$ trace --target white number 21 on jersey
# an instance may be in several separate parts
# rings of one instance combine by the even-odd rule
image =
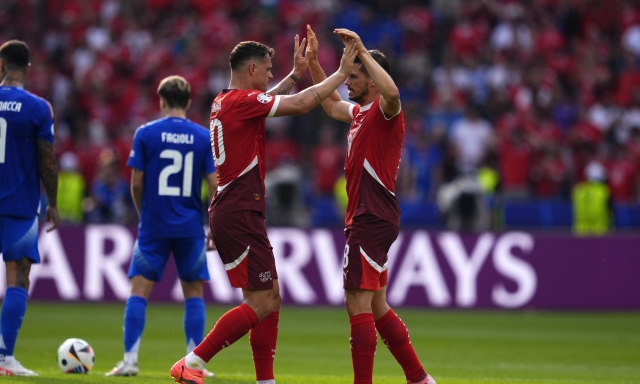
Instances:
[[[184,162],[180,151],[169,149],[165,149],[160,154],[160,158],[172,159],[173,163],[162,169],[159,176],[159,185],[158,194],[161,196],[177,196],[190,197],[192,192],[193,164],[193,151],[186,153],[184,157]],[[168,179],[170,175],[180,172],[184,168],[183,176],[182,191],[180,187],[168,185]]]

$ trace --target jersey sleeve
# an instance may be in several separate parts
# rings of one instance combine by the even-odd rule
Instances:
[[[54,143],[54,130],[53,111],[51,106],[46,100],[42,100],[42,103],[40,117],[38,120],[37,135],[38,139],[41,139],[49,143]]]
[[[378,108],[380,111],[380,112],[385,120],[389,121],[395,118],[401,114],[402,110],[402,108],[400,108],[396,114],[392,116],[388,117],[382,109],[381,102],[380,104],[380,99],[378,99]]]
[[[130,167],[145,172],[145,164],[144,160],[145,156],[145,150],[143,136],[144,136],[142,128],[138,128],[135,134],[133,142],[133,147],[130,153],[129,158],[127,164]]]
[[[354,117],[354,110],[356,106],[357,105],[351,104],[349,107],[348,111],[351,118],[353,119]]]
[[[280,101],[280,96],[273,96],[263,92],[255,91],[245,91],[244,95],[240,96],[239,101],[239,105],[242,111],[243,116],[248,118],[273,117]]]

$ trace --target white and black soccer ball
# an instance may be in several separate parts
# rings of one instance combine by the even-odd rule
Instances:
[[[57,361],[60,368],[64,373],[88,373],[93,367],[95,360],[94,350],[86,341],[76,338],[70,338],[62,343],[58,350]]]

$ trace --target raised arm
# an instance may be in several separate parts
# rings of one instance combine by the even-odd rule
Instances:
[[[339,69],[333,74],[320,83],[310,87],[294,95],[281,97],[281,98],[274,116],[287,116],[307,113],[332,94],[335,90],[351,73],[353,66],[353,62],[357,54],[355,41],[348,42],[344,50]]]
[[[401,105],[400,98],[400,94],[398,89],[390,75],[375,61],[363,44],[360,38],[355,32],[345,29],[335,29],[334,33],[338,35],[345,44],[351,40],[355,40],[359,57],[377,88],[381,95],[380,105],[384,113],[388,116],[396,116],[400,111]]]
[[[52,225],[46,229],[47,233],[59,227],[60,219],[57,207],[58,177],[58,169],[57,162],[53,153],[53,144],[41,139],[37,139],[37,145],[40,177],[48,198],[48,205],[46,209],[46,217],[47,221],[51,221]]]
[[[327,77],[317,59],[319,43],[315,34],[309,25],[307,25],[307,30],[308,42],[306,56],[309,61],[309,68],[314,84],[322,83]],[[336,89],[331,95],[322,102],[322,106],[329,116],[335,119],[346,122],[351,122],[352,118],[349,113],[350,103],[343,101]]]
[[[290,74],[270,90],[266,92],[272,96],[281,95],[289,95],[297,82],[307,69],[308,65],[308,57],[303,55],[306,38],[303,38],[299,45],[299,37],[297,34],[294,39],[294,68]]]

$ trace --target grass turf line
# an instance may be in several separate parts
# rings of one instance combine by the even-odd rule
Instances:
[[[595,383],[640,384],[640,312],[609,313],[471,311],[437,311],[399,308],[397,311],[409,328],[413,344],[423,363],[439,384],[574,383]],[[123,304],[59,304],[30,302],[16,349],[16,357],[28,368],[37,371],[41,376],[34,378],[4,378],[0,380],[15,383],[171,383],[168,373],[170,366],[186,352],[182,325],[183,309],[181,305],[149,305],[140,354],[141,375],[136,378],[109,378],[104,376],[122,357],[122,330]],[[346,313],[341,308],[318,308],[284,307],[281,313],[278,348],[275,370],[278,384],[346,384],[352,382],[351,363],[348,344],[349,326]],[[250,347],[246,337],[216,356],[208,366],[217,375],[207,383],[227,384],[244,384],[255,383]],[[89,375],[66,375],[60,372],[55,361],[57,348],[65,339],[72,337],[84,338],[95,348],[96,364]],[[384,345],[379,340],[373,380],[377,384],[405,383],[402,371]],[[228,307],[208,306],[207,311],[207,331]]]

